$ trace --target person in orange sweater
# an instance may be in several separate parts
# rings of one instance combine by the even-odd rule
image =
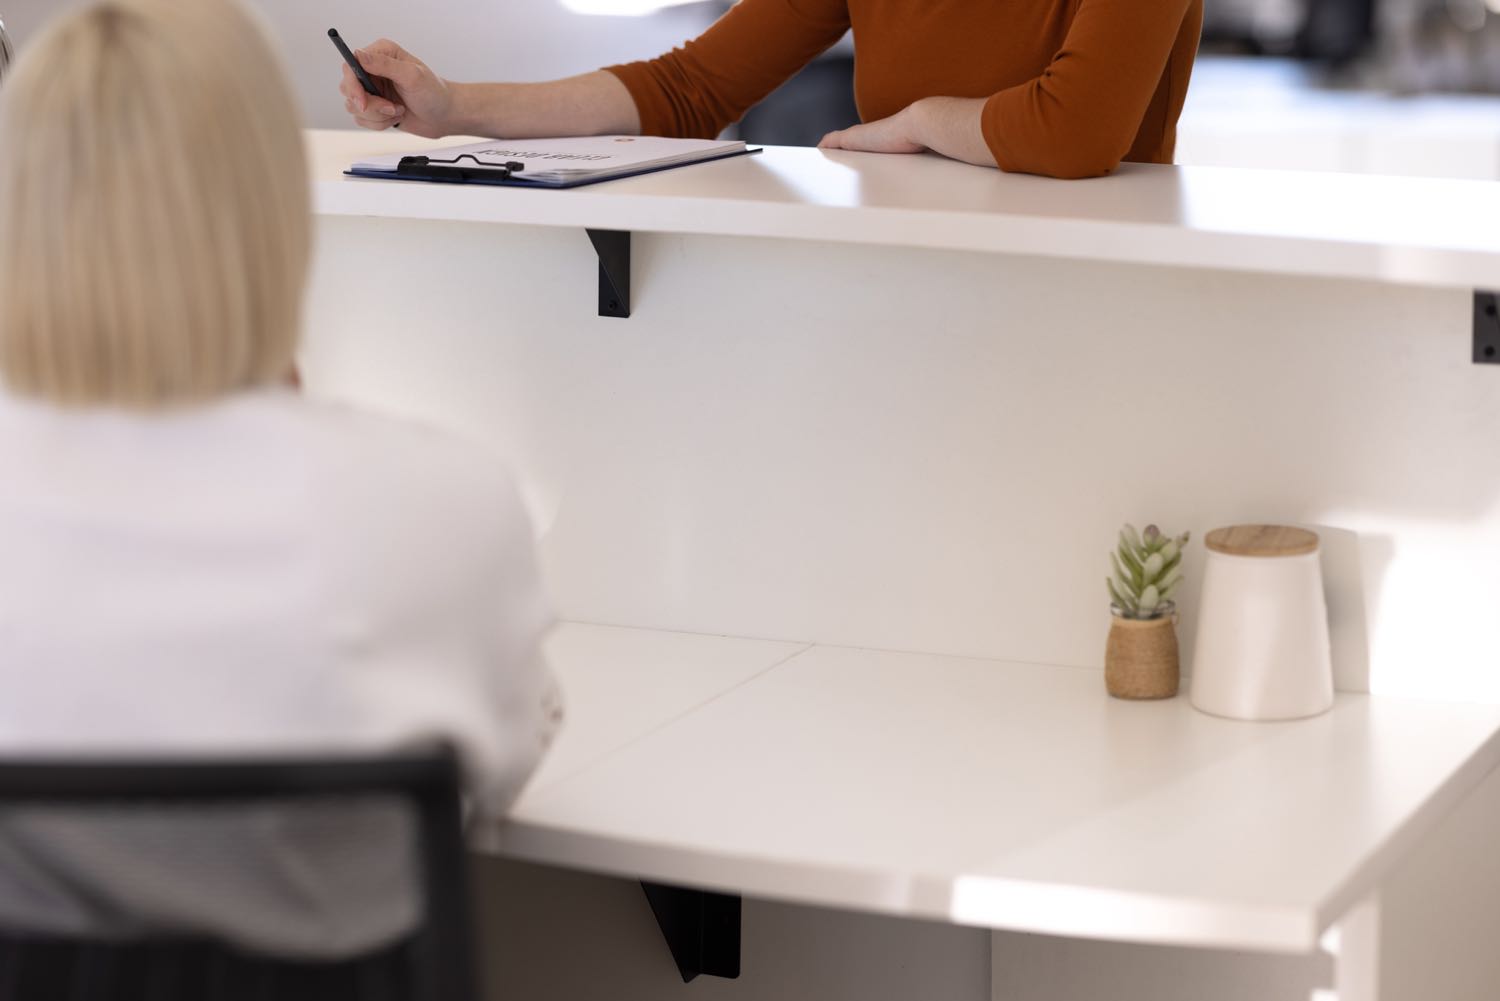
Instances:
[[[1200,0],[741,0],[699,37],[660,57],[552,82],[531,84],[456,84],[443,79],[400,46],[385,39],[357,53],[363,67],[380,79],[381,96],[367,96],[347,67],[340,89],[357,124],[370,129],[400,128],[425,137],[465,134],[512,138],[602,134],[636,134],[712,138],[852,28],[856,54],[855,95],[862,123],[823,137],[824,148],[894,153],[934,152],[971,163],[1065,179],[1107,175],[1123,161],[1171,163],[1177,123],[1185,98],[1203,19]]]

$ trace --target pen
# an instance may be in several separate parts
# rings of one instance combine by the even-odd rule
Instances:
[[[365,70],[343,40],[335,28],[329,28],[328,36],[351,69],[367,94],[384,98]],[[394,123],[393,127],[400,128],[399,123]]]

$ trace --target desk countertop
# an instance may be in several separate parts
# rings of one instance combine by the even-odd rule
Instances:
[[[1182,698],[1156,703],[1111,701],[1093,670],[570,625],[559,631],[551,651],[572,710],[555,759],[533,782],[500,835],[501,852],[534,861],[814,904],[1038,933],[1272,951],[1306,951],[1500,761],[1500,707],[1341,695],[1331,713],[1308,721],[1256,724],[1209,718]]]
[[[561,192],[353,179],[342,176],[343,168],[365,156],[464,142],[433,143],[396,133],[310,132],[317,212],[323,215],[480,222],[791,239],[1002,253],[1467,288],[1500,286],[1500,184],[1473,180],[1127,164],[1111,177],[1082,181],[1059,181],[975,167],[932,155],[896,156],[773,146],[763,153]]]

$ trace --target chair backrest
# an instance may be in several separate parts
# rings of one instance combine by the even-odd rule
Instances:
[[[36,760],[0,762],[0,806],[239,805],[364,795],[388,796],[410,805],[416,818],[424,916],[411,941],[413,1001],[477,1001],[479,994],[475,971],[467,866],[462,830],[459,768],[451,749],[441,749],[370,758],[167,761]]]

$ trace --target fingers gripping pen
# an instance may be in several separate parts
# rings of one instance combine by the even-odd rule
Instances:
[[[339,34],[337,29],[331,28],[327,31],[329,37],[367,94],[378,97],[382,96],[371,78]],[[400,128],[399,123],[394,123],[393,127]]]

